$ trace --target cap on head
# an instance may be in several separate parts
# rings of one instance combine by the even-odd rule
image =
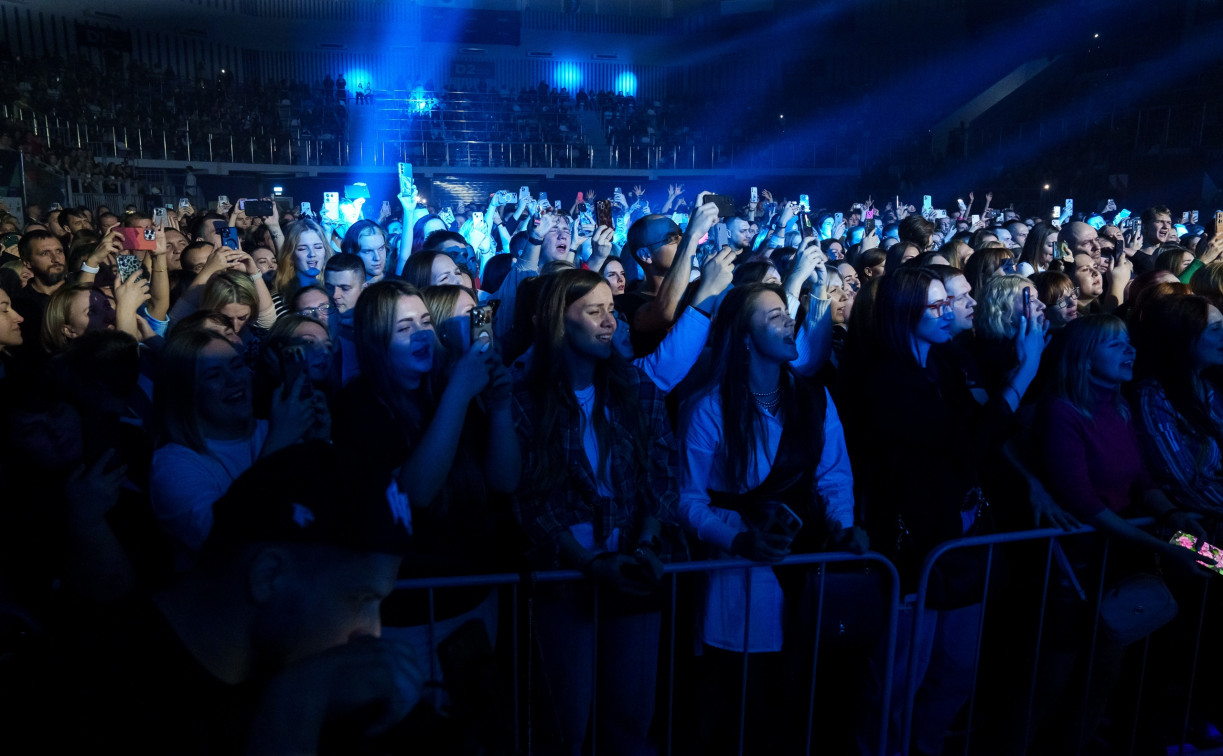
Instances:
[[[227,492],[213,505],[214,523],[202,551],[206,554],[234,554],[246,545],[265,542],[330,546],[358,553],[406,554],[409,550],[411,520],[406,497],[392,487],[390,475],[373,473],[356,453],[321,441],[310,441],[288,447],[258,461],[231,484]]]
[[[640,248],[653,246],[665,240],[668,235],[681,234],[681,229],[670,217],[657,214],[651,214],[640,218],[632,224],[627,233],[627,248],[634,253]]]

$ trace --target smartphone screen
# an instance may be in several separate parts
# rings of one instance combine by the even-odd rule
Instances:
[[[754,204],[758,202],[758,188],[753,186],[750,191],[751,202]]]
[[[800,194],[799,201],[800,209],[804,212],[810,212],[810,204],[809,195],[805,194]]]
[[[1199,561],[1206,562],[1204,566],[1217,573],[1223,575],[1223,551],[1217,547],[1203,541],[1183,531],[1178,531],[1169,542],[1195,552],[1203,558]]]

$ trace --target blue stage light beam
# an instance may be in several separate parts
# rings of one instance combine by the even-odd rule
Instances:
[[[617,92],[622,93],[627,96],[635,96],[638,88],[638,83],[636,75],[630,71],[626,71],[618,76],[615,83],[615,88]]]
[[[575,92],[581,84],[582,80],[582,74],[580,68],[575,63],[569,62],[562,62],[557,67],[554,74],[554,83],[557,88],[564,88]]]

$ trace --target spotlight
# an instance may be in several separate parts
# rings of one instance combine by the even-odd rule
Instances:
[[[279,196],[283,194],[283,186],[274,186],[273,191],[274,195]]]
[[[1042,188],[1046,191],[1050,190],[1050,185],[1048,184],[1044,184]]]

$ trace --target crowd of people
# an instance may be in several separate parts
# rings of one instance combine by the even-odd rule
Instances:
[[[985,736],[995,753],[1070,752],[1120,736],[1105,726],[1134,639],[1092,632],[1098,592],[1144,575],[1171,590],[1183,611],[1151,643],[1152,658],[1177,662],[1147,670],[1146,687],[1173,701],[1188,685],[1182,656],[1205,602],[1206,558],[1169,540],[1171,535],[1207,540],[1222,511],[1223,234],[1176,224],[1170,208],[1052,215],[964,203],[949,213],[896,201],[822,209],[753,189],[747,205],[677,185],[605,192],[611,200],[563,207],[534,198],[544,185],[496,193],[485,207],[428,208],[407,175],[396,206],[366,219],[360,200],[314,214],[246,198],[208,212],[186,205],[151,217],[131,208],[73,207],[0,219],[4,256],[0,269],[0,592],[15,616],[44,631],[14,649],[0,684],[11,721],[50,744],[119,743],[138,750],[272,751],[403,747],[436,738],[438,752],[506,752],[515,664],[538,684],[522,686],[538,748],[551,753],[652,753],[663,736],[657,686],[670,632],[681,681],[678,750],[694,753],[802,751],[821,581],[781,563],[789,554],[876,551],[896,564],[904,598],[888,702],[883,612],[821,657],[815,738],[832,752],[875,752],[882,712],[891,711],[889,753],[897,749],[905,679],[914,673],[912,752],[939,754],[973,693],[987,579],[1037,603],[1003,602],[1005,659],[1033,685],[998,684]],[[1098,532],[1067,537],[1041,600],[1044,555],[1015,555],[1008,569],[970,549],[937,561],[924,606],[913,598],[925,556],[962,535],[1083,524]],[[474,579],[434,593],[395,589],[397,579],[447,578],[559,569],[578,570],[585,580],[534,584],[516,599]],[[674,584],[663,578],[668,563],[733,557],[757,563]],[[864,611],[869,589],[837,601],[832,588],[872,575],[828,570],[823,615]],[[1203,673],[1194,700],[1202,734],[1220,702]],[[1182,722],[1153,705],[1142,732],[1157,740]],[[1035,651],[1018,635],[1040,616],[1049,636]],[[678,621],[670,624],[663,597],[687,586]],[[1038,700],[1028,728],[1004,716]],[[748,716],[739,732],[741,685]],[[531,648],[512,647],[521,628]]]

